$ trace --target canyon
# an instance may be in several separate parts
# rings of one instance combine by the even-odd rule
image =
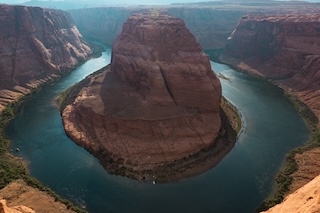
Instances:
[[[290,95],[298,97],[304,105],[309,106],[312,111],[303,111],[310,121],[319,127],[320,106],[319,69],[319,31],[318,16],[319,5],[300,2],[291,2],[285,7],[283,3],[277,2],[272,5],[268,3],[259,3],[258,10],[255,6],[243,4],[231,7],[224,5],[207,5],[203,6],[196,4],[192,6],[180,5],[171,6],[166,8],[168,14],[182,18],[203,49],[213,51],[215,60],[219,60],[247,73],[267,79],[281,87]],[[68,13],[57,10],[23,7],[15,7],[3,5],[0,9],[0,23],[2,28],[10,30],[0,32],[2,36],[0,74],[0,112],[8,104],[31,92],[35,88],[44,83],[56,78],[86,60],[92,54],[93,50],[76,28],[86,37],[99,40],[111,45],[120,33],[124,22],[132,13],[136,13],[139,8],[102,8],[71,10],[72,19]],[[134,121],[141,118],[142,111],[154,119],[155,115],[144,109],[146,100],[156,103],[164,101],[164,106],[157,107],[161,115],[172,117],[162,113],[162,108],[174,100],[174,91],[171,95],[169,89],[166,94],[160,92],[158,82],[155,87],[150,87],[150,82],[143,69],[143,61],[137,64],[133,63],[132,56],[125,58],[118,52],[114,52],[128,64],[124,67],[130,72],[123,72],[120,68],[124,62],[115,63],[95,76],[91,76],[85,80],[90,87],[81,92],[84,103],[77,102],[81,107],[85,106],[85,111],[83,119],[98,123],[102,126],[86,126],[94,136],[94,140],[100,137],[105,124],[96,112],[103,114],[118,111],[114,105],[105,105],[109,97],[92,95],[99,90],[106,91],[112,90],[114,94],[121,95],[113,85],[106,87],[102,84],[111,80],[107,80],[107,76],[119,76],[113,80],[119,83],[128,82],[124,87],[129,90],[128,94],[139,97],[138,107],[126,108],[114,118],[112,125],[117,127],[124,124],[118,121],[125,116],[131,116],[129,120]],[[90,147],[83,134],[78,131],[70,134],[84,146],[97,155],[104,155],[100,145]],[[303,183],[310,181],[318,174],[312,166],[304,171],[309,174],[307,178],[303,178],[305,173],[293,175],[295,179],[303,179]],[[137,162],[137,159],[132,159],[117,157],[115,162],[109,158],[110,152],[108,158],[102,160],[122,165],[124,163]],[[309,151],[307,156],[297,155],[297,162],[303,158],[303,166],[316,151]],[[166,60],[166,55],[159,51],[155,55],[164,57],[163,61],[155,58],[153,66],[161,67],[161,62]],[[184,123],[185,117],[189,119],[194,112],[187,110],[181,114],[182,120],[178,125]],[[139,174],[139,178],[154,180],[154,173]],[[191,147],[186,147],[178,158],[196,154],[187,150]],[[131,47],[138,52],[144,53],[145,47],[133,44]],[[150,123],[138,123],[147,129],[156,132]],[[92,106],[91,100],[100,99],[102,105]],[[115,168],[109,168],[110,172],[123,171],[122,166]],[[136,74],[130,69],[136,66],[143,70]],[[126,129],[136,129],[136,123],[132,122]],[[115,70],[121,70],[116,74],[111,74],[113,65]],[[150,98],[149,92],[156,94],[157,98]],[[169,82],[162,83],[161,88],[166,87]],[[128,98],[123,106],[133,101]],[[216,125],[216,132],[213,137],[220,134]],[[143,162],[147,165],[152,161],[148,159]],[[177,111],[172,108],[170,112],[174,115]],[[119,44],[121,51],[128,51]],[[159,152],[156,148],[151,147],[155,153]],[[133,173],[122,174],[134,177]],[[205,104],[199,108],[207,110]],[[177,159],[171,159],[167,158],[168,161],[177,161]],[[195,117],[197,122],[203,118]],[[301,187],[298,183],[293,189]],[[154,14],[162,10],[155,9]],[[177,102],[184,103],[184,98]],[[216,114],[220,109],[216,106]],[[71,128],[72,124],[65,124]],[[163,169],[162,174],[168,171]],[[309,15],[303,15],[307,11]],[[168,39],[165,35],[162,39]],[[146,54],[141,58],[147,58]],[[192,103],[188,107],[196,105]],[[113,139],[118,137],[114,134]],[[198,150],[204,149],[199,146]],[[252,13],[256,15],[245,15]]]
[[[255,2],[237,1],[237,3],[222,1],[214,2],[187,4],[175,4],[163,6],[156,6],[152,7],[148,6],[114,7],[107,7],[89,8],[69,10],[69,11],[81,33],[86,37],[94,39],[100,40],[111,46],[116,37],[121,32],[122,26],[125,21],[131,14],[144,10],[167,10],[169,15],[183,19],[187,27],[195,37],[200,44],[203,50],[209,50],[213,51],[213,55],[216,57],[221,53],[225,46],[230,35],[237,26],[239,19],[246,14],[256,14],[260,15],[267,14],[314,14],[318,12],[320,8],[320,4],[315,4],[304,2],[289,2],[273,1]]]
[[[96,156],[104,167],[111,173],[119,174],[140,180],[163,182],[193,175],[192,170],[203,171],[198,168],[197,160],[208,167],[207,160],[213,157],[211,151],[220,157],[233,146],[235,139],[235,134],[228,126],[228,120],[220,108],[221,96],[221,88],[219,80],[211,69],[209,58],[203,51],[181,19],[169,16],[164,12],[138,13],[130,16],[124,25],[121,33],[113,44],[111,64],[105,68],[90,76],[69,91],[65,100],[69,104],[64,104],[62,115],[64,127],[68,135],[78,144],[84,147]]]
[[[320,54],[319,48],[320,43],[319,36],[320,31],[319,14],[280,14],[276,15],[248,15],[241,18],[237,27],[230,37],[222,55],[219,58],[222,62],[230,65],[241,71],[260,78],[266,79],[275,84],[283,89],[287,95],[295,104],[298,110],[308,123],[314,132],[313,144],[315,144],[313,149],[306,148],[306,152],[302,153],[298,150],[294,156],[298,168],[289,176],[293,181],[289,188],[291,194],[286,198],[283,204],[273,208],[270,212],[286,212],[289,208],[292,211],[298,211],[298,207],[293,205],[299,200],[303,201],[301,190],[307,190],[308,185],[301,189],[298,189],[315,178],[319,179],[319,165],[318,160],[319,150],[318,146],[319,142],[318,134],[320,125],[319,121],[320,117]],[[308,206],[300,207],[299,212],[306,208],[313,212],[319,211],[315,204],[307,199],[303,202]],[[313,197],[311,190],[309,196]]]
[[[310,121],[316,125],[320,116],[320,71],[319,73],[320,53],[319,48],[320,42],[319,38],[320,32],[319,14],[313,14],[303,15],[301,14],[262,16],[249,15],[244,17],[239,21],[239,25],[230,37],[223,54],[220,59],[224,62],[247,72],[270,80],[287,91],[296,96],[305,104],[310,107],[315,116],[310,115]]]
[[[319,67],[319,22],[319,5],[300,2],[292,2],[285,6],[278,2],[272,5],[267,4],[258,8],[245,6],[226,9],[222,6],[211,7],[207,5],[203,7],[197,5],[193,8],[182,5],[178,5],[166,8],[169,14],[183,19],[188,27],[201,45],[203,49],[213,51],[213,58],[252,75],[269,80],[285,90],[288,96],[298,103],[299,112],[312,124],[319,127],[320,108]],[[297,154],[295,158],[298,163],[298,171],[292,175],[294,181],[291,187],[291,193],[319,175],[317,164],[309,157],[318,152],[317,148],[302,154]],[[120,29],[111,35],[105,29],[115,21],[105,21],[96,19],[95,22],[102,23],[100,29],[108,39],[104,38],[107,43],[114,40]],[[81,28],[82,32],[93,35],[92,31],[86,25],[84,20]],[[79,14],[90,11],[91,17],[100,16],[94,13],[94,9],[76,10]],[[131,7],[131,11],[123,9],[125,12],[117,14],[123,18],[134,12]],[[72,15],[77,20],[78,15],[71,11]],[[302,155],[304,160],[301,164]]]
[[[0,5],[0,25],[1,29],[0,36],[0,56],[1,60],[0,67],[0,113],[4,110],[7,105],[32,92],[34,89],[47,82],[57,78],[63,73],[69,71],[80,63],[85,61],[93,52],[92,48],[86,41],[79,32],[70,15],[64,11],[45,9],[34,7]]]

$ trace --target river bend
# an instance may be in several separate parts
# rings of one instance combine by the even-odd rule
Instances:
[[[89,212],[97,213],[112,212],[216,212],[234,212],[243,213],[253,212],[272,190],[275,175],[279,170],[285,156],[291,149],[302,145],[310,138],[310,133],[303,120],[280,89],[264,81],[255,79],[239,73],[224,65],[212,62],[211,64],[216,73],[220,72],[231,80],[222,79],[223,95],[237,107],[243,116],[245,127],[232,151],[214,168],[200,175],[172,183],[160,184],[141,183],[137,181],[122,177],[108,174],[94,157],[82,148],[76,145],[65,135],[62,124],[60,114],[53,101],[54,97],[61,92],[94,71],[110,63],[111,51],[109,48],[100,58],[90,60],[53,85],[47,85],[38,93],[29,99],[21,106],[18,114],[5,131],[12,141],[11,148],[19,147],[21,151],[14,154],[28,161],[31,175],[63,197],[72,201],[77,205],[86,207]]]

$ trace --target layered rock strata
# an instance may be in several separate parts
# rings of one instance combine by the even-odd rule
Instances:
[[[184,22],[180,19],[157,13],[149,14],[136,14],[128,18],[121,33],[113,44],[112,60],[111,65],[88,77],[77,86],[70,90],[66,100],[70,104],[62,111],[63,123],[67,134],[78,144],[84,147],[97,156],[109,172],[124,175],[138,179],[164,181],[180,178],[184,175],[192,175],[188,169],[192,164],[196,169],[196,163],[201,153],[209,150],[217,144],[215,140],[226,132],[221,125],[220,109],[221,91],[220,82],[211,69],[208,56],[204,54],[194,37],[186,28]],[[215,154],[220,157],[224,151],[224,146],[232,147],[233,143],[227,140],[221,140]],[[69,99],[76,96],[75,101]]]
[[[320,115],[320,48],[319,50],[320,42],[319,38],[320,32],[320,14],[301,15],[297,14],[287,15],[263,16],[246,16],[241,19],[238,26],[230,37],[221,60],[236,67],[248,72],[271,80],[287,91],[297,96],[304,104],[308,105],[316,116],[306,115],[310,117],[310,121],[316,124]]]
[[[83,38],[74,24],[71,17],[68,13],[62,11],[45,9],[34,7],[0,5],[0,38],[0,56],[1,60],[0,67],[0,113],[8,103],[15,101],[35,88],[47,81],[58,76],[62,73],[71,69],[87,59],[92,52],[90,46]]]
[[[208,7],[209,8],[198,8],[190,7],[179,7],[165,8],[169,15],[175,16],[183,19],[186,25],[200,44],[202,48],[206,50],[217,49],[223,49],[227,41],[228,37],[235,28],[239,19],[240,18],[247,13],[247,10],[240,11],[228,10],[226,11]],[[121,32],[123,24],[131,14],[141,10],[141,8],[129,7],[131,8],[104,7],[106,8],[99,7],[101,8],[92,8],[73,10],[69,10],[76,24],[80,31],[85,37],[92,38],[102,41],[110,45],[114,42],[116,38]],[[146,7],[145,10],[149,10]],[[89,19],[86,17],[92,17]]]
[[[126,20],[132,13],[143,10],[167,10],[169,15],[183,19],[187,27],[196,38],[203,50],[213,50],[212,53],[214,56],[219,55],[224,48],[230,35],[237,25],[240,18],[247,14],[311,14],[315,14],[319,12],[320,6],[319,4],[297,1],[284,2],[282,1],[237,1],[237,4],[231,1],[213,1],[189,4],[174,4],[170,5],[153,7],[149,6],[129,7],[106,7],[88,8],[69,11],[74,19],[76,24],[80,31],[84,36],[100,40],[111,46],[116,37],[121,31],[121,27]]]

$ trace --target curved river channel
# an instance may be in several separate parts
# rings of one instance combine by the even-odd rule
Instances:
[[[253,212],[272,191],[274,184],[274,176],[279,170],[286,154],[292,149],[305,143],[310,138],[310,133],[303,120],[292,105],[278,88],[264,81],[255,79],[239,73],[224,65],[212,62],[212,67],[216,73],[220,72],[231,80],[221,79],[223,90],[223,95],[235,105],[243,116],[245,127],[232,151],[214,168],[200,175],[175,182],[160,184],[143,183],[123,177],[108,174],[94,157],[82,148],[76,145],[65,135],[62,124],[60,114],[53,101],[54,97],[61,92],[94,71],[110,63],[111,52],[109,48],[101,57],[90,60],[53,85],[47,85],[38,93],[29,99],[21,106],[18,114],[8,127],[6,131],[12,142],[11,148],[19,147],[21,151],[13,154],[28,160],[31,175],[63,197],[68,199],[94,213],[119,212],[143,213],[156,212],[183,212],[248,213]]]

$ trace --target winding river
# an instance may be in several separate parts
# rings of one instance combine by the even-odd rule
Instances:
[[[8,127],[6,132],[12,141],[11,148],[19,147],[21,151],[14,154],[28,161],[31,175],[63,197],[68,199],[94,213],[117,212],[213,212],[247,212],[253,212],[272,191],[275,175],[283,163],[285,155],[292,149],[305,143],[310,138],[310,133],[303,120],[283,94],[280,89],[264,81],[255,79],[236,72],[227,66],[212,62],[212,66],[216,73],[221,72],[231,80],[221,79],[223,90],[223,95],[237,107],[243,116],[245,127],[232,151],[214,168],[200,175],[175,182],[163,184],[157,184],[143,183],[119,176],[109,175],[94,157],[82,148],[74,144],[64,133],[60,115],[54,104],[53,100],[56,95],[94,71],[110,63],[111,52],[109,48],[100,58],[90,60],[53,85],[47,85],[38,93],[26,101],[21,107],[18,114]]]

